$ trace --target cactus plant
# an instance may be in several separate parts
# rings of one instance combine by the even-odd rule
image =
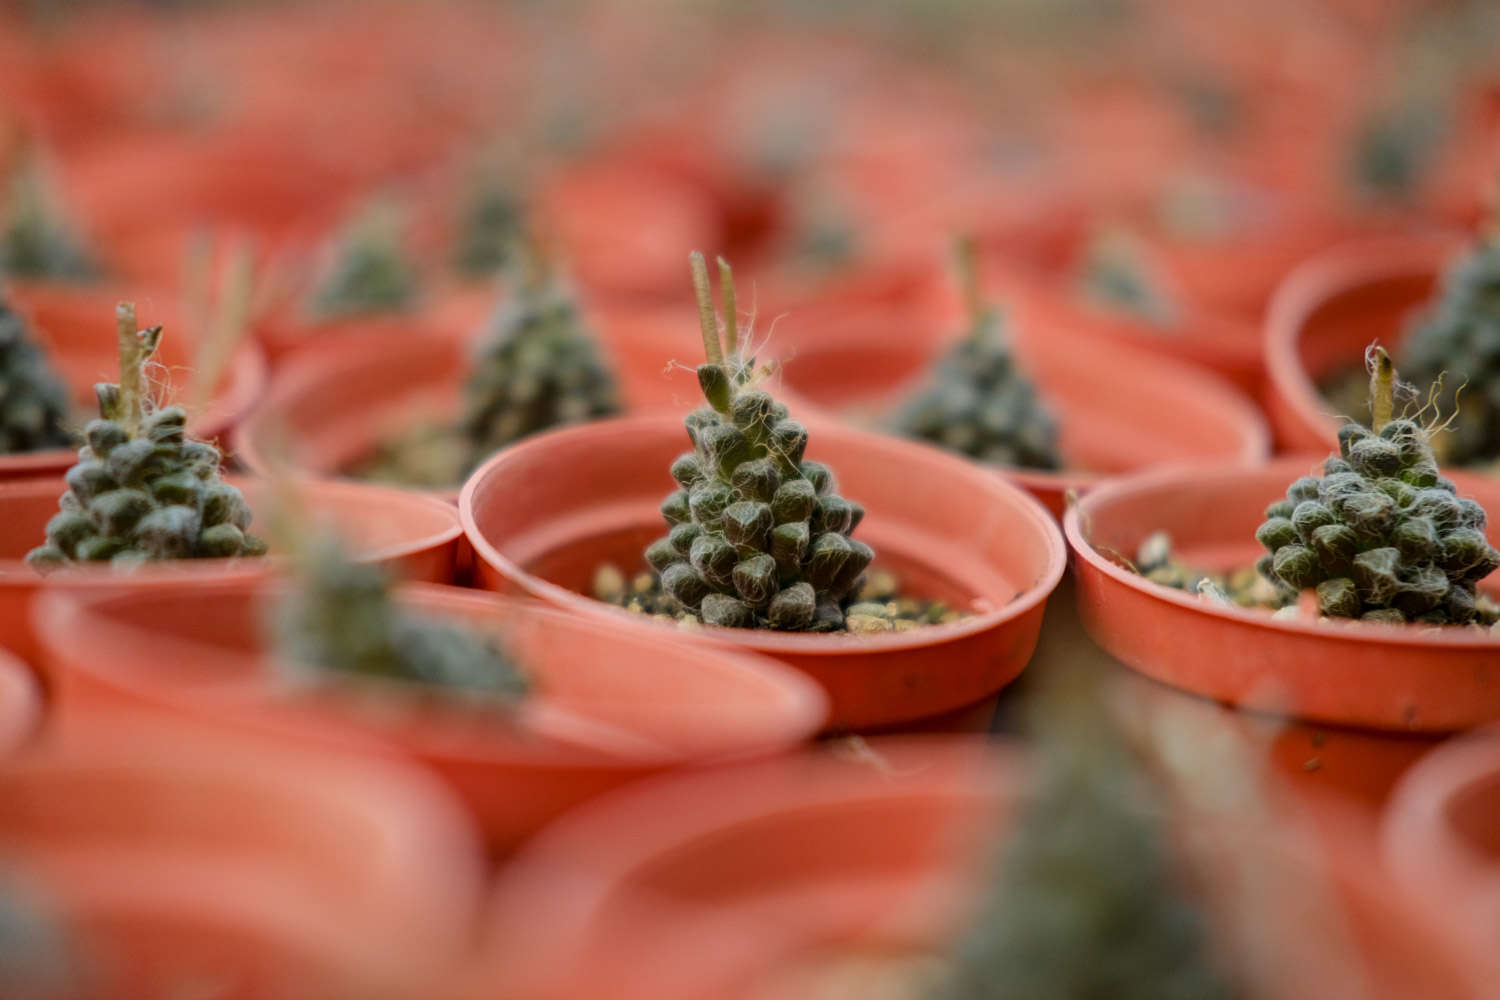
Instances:
[[[513,296],[504,301],[491,322],[465,384],[463,408],[459,423],[469,451],[469,469],[497,450],[524,437],[549,428],[618,414],[621,408],[617,382],[583,323],[574,295],[543,265],[539,251],[525,250],[524,272]]]
[[[161,326],[137,332],[134,304],[120,303],[116,317],[122,382],[95,385],[101,415],[86,426],[78,463],[64,476],[68,488],[59,501],[60,511],[46,525],[46,543],[27,553],[27,562],[41,567],[106,560],[122,566],[153,560],[261,555],[267,550],[264,542],[248,532],[252,514],[239,490],[219,478],[221,455],[211,444],[190,439],[185,432],[186,412],[179,406],[152,407],[144,382],[143,367],[160,343]]]
[[[844,603],[855,592],[875,552],[850,536],[864,515],[863,507],[838,495],[830,467],[803,458],[809,434],[760,384],[754,357],[747,357],[739,338],[732,270],[719,259],[725,335],[722,344],[704,257],[696,251],[691,258],[706,360],[696,371],[707,405],[689,413],[684,423],[693,449],[674,460],[670,473],[680,486],[660,506],[670,532],[647,547],[646,559],[659,575],[664,591],[681,607],[710,625],[804,631],[834,631],[845,626]]]
[[[417,275],[402,246],[399,220],[393,207],[384,203],[374,203],[353,219],[336,243],[331,267],[314,292],[311,304],[313,315],[324,320],[368,313],[392,312],[407,309],[418,295]]]
[[[459,275],[467,279],[482,279],[501,271],[511,264],[518,247],[523,245],[526,226],[526,210],[523,202],[512,185],[487,174],[471,183],[462,205],[452,251],[452,265]]]
[[[74,439],[66,424],[69,407],[68,393],[63,382],[51,368],[44,353],[30,337],[25,320],[4,302],[0,300],[0,455],[69,446]]]
[[[1303,477],[1290,485],[1285,498],[1270,505],[1256,537],[1268,551],[1257,567],[1269,579],[1295,591],[1314,589],[1323,615],[1392,623],[1468,624],[1476,619],[1475,584],[1500,565],[1500,553],[1488,544],[1484,532],[1486,513],[1474,499],[1457,496],[1455,484],[1440,474],[1429,441],[1429,432],[1412,418],[1393,418],[1395,369],[1385,350],[1375,346],[1370,352],[1373,424],[1347,423],[1339,431],[1340,453],[1324,462],[1323,475]]]
[[[968,305],[970,331],[938,362],[930,382],[894,414],[894,429],[909,436],[926,440],[980,461],[1042,469],[1060,468],[1056,421],[1043,404],[1033,383],[1017,366],[1004,332],[1002,313],[981,301],[973,241],[964,240],[959,250],[959,266]]]
[[[3,224],[0,228],[0,272],[14,277],[78,281],[98,277],[99,268],[66,223],[46,187],[46,179],[34,155],[23,154],[10,175]]]
[[[493,640],[456,623],[427,617],[403,609],[392,600],[390,576],[379,567],[351,563],[336,542],[327,538],[301,546],[296,586],[275,606],[271,627],[280,657],[298,671],[333,671],[380,679],[408,681],[513,700],[527,693],[529,682]]]
[[[1461,418],[1441,443],[1444,460],[1459,465],[1500,458],[1500,218],[1496,219],[1471,247],[1455,259],[1443,276],[1437,296],[1408,334],[1401,347],[1401,364],[1405,375],[1433,395],[1434,401],[1446,411],[1458,410]]]
[[[1162,277],[1155,272],[1139,239],[1123,230],[1108,230],[1095,235],[1087,244],[1076,277],[1078,293],[1083,301],[1142,321],[1150,326],[1165,330],[1173,328],[1178,323],[1178,308]]]
[[[1183,881],[1165,833],[1166,788],[1126,740],[1091,684],[1045,692],[1033,711],[1037,769],[1019,819],[1006,831],[981,908],[952,953],[949,972],[930,995],[936,1000],[981,1000],[1106,997],[1116,1000],[1227,1000],[1242,993],[1215,953],[1206,917],[1181,890]]]

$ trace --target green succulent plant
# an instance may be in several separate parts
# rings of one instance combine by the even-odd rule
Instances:
[[[46,188],[44,174],[34,156],[23,156],[22,161],[11,173],[3,223],[0,227],[0,272],[13,277],[73,281],[88,280],[99,276],[99,268],[75,233],[67,223]]]
[[[395,312],[409,308],[418,296],[419,284],[416,268],[402,245],[399,219],[394,207],[378,202],[369,206],[348,225],[336,244],[331,268],[313,292],[311,310],[318,319],[331,319],[361,314]]]
[[[1295,591],[1314,589],[1323,615],[1392,623],[1467,624],[1476,619],[1475,584],[1500,565],[1500,555],[1485,537],[1486,512],[1474,499],[1457,496],[1455,484],[1440,474],[1425,429],[1409,418],[1392,419],[1395,370],[1384,349],[1371,349],[1373,416],[1371,428],[1351,420],[1339,430],[1340,454],[1325,461],[1322,475],[1302,477],[1288,487],[1286,497],[1271,504],[1256,537],[1268,551],[1257,567],[1269,579]]]
[[[670,532],[647,547],[646,559],[659,575],[664,591],[682,607],[709,625],[801,631],[834,631],[845,626],[844,604],[855,592],[875,552],[851,536],[865,513],[861,506],[838,495],[830,467],[804,458],[809,433],[758,382],[754,358],[745,356],[739,341],[732,271],[726,262],[719,260],[725,329],[722,344],[704,256],[696,251],[691,257],[706,358],[696,371],[707,404],[689,414],[684,422],[693,448],[673,461],[670,473],[680,486],[660,506]]]
[[[1039,998],[1119,1000],[1230,1000],[1243,992],[1222,966],[1200,907],[1182,891],[1181,871],[1166,834],[1167,797],[1161,783],[1124,737],[1092,684],[1043,694],[1033,712],[1036,769],[1018,819],[1005,830],[981,906],[952,951],[949,972],[929,995],[935,1000],[1033,1000]]]
[[[524,244],[526,228],[526,211],[524,202],[512,185],[487,174],[471,184],[461,208],[458,228],[452,251],[452,266],[463,278],[480,279],[488,277],[511,265],[519,247]]]
[[[276,606],[271,628],[279,655],[298,670],[331,671],[379,679],[415,682],[458,691],[515,700],[527,694],[529,681],[495,641],[455,622],[426,617],[401,607],[392,599],[390,576],[380,567],[351,563],[337,543],[325,538],[300,551],[297,583]]]
[[[493,317],[466,380],[459,426],[468,446],[470,468],[504,446],[527,436],[554,427],[615,415],[622,409],[618,384],[581,316],[575,297],[541,262],[538,252],[528,249],[524,275]]]
[[[1161,329],[1171,329],[1178,321],[1178,308],[1161,277],[1155,273],[1139,240],[1122,230],[1110,230],[1098,234],[1087,244],[1076,278],[1078,293],[1085,302],[1134,318]]]
[[[105,560],[122,566],[154,560],[262,555],[266,550],[265,542],[248,532],[252,513],[239,490],[220,479],[220,452],[210,444],[190,439],[185,432],[186,412],[178,405],[152,409],[144,384],[143,367],[160,343],[161,326],[137,332],[134,304],[120,303],[116,314],[122,382],[95,385],[101,415],[86,426],[78,462],[64,476],[68,488],[59,501],[60,511],[46,524],[46,543],[27,553],[27,562],[40,567]]]
[[[1409,332],[1399,352],[1403,373],[1429,393],[1441,409],[1461,416],[1442,443],[1444,460],[1456,464],[1471,464],[1500,458],[1500,219],[1470,247],[1454,259],[1443,275],[1437,295]]]
[[[69,446],[75,438],[67,426],[69,398],[66,386],[50,365],[45,354],[31,338],[24,319],[4,302],[0,300],[0,455]]]
[[[970,324],[968,333],[937,363],[930,382],[897,410],[893,420],[894,429],[908,436],[924,440],[980,461],[1041,469],[1055,469],[1062,466],[1057,446],[1057,424],[1030,379],[1017,365],[1005,333],[1002,313],[983,302],[978,290],[977,266],[972,241],[964,241],[959,254]]]

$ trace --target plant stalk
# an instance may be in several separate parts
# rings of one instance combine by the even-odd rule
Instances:
[[[1372,429],[1377,432],[1393,418],[1394,406],[1395,371],[1393,362],[1385,349],[1377,345],[1370,349]]]
[[[701,333],[707,362],[711,364],[723,364],[724,356],[719,337],[718,324],[705,258],[701,251],[693,251],[690,255],[690,263],[695,293],[699,309]]]

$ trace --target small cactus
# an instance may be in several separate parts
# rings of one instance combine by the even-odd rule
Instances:
[[[1161,275],[1155,272],[1140,241],[1122,229],[1097,234],[1087,245],[1076,280],[1079,296],[1086,302],[1139,320],[1151,326],[1165,330],[1174,328],[1178,321],[1178,308]]]
[[[1442,410],[1459,412],[1460,419],[1442,442],[1444,460],[1462,466],[1500,458],[1500,219],[1471,247],[1454,260],[1444,274],[1435,300],[1426,310],[1401,346],[1402,372],[1416,383],[1424,399],[1440,381],[1442,390],[1434,394],[1434,401]]]
[[[336,543],[323,539],[299,553],[298,583],[276,607],[271,627],[280,657],[300,670],[333,671],[373,678],[415,682],[460,691],[493,695],[512,701],[527,693],[529,682],[493,640],[455,622],[427,618],[404,609],[392,601],[390,576],[379,567],[351,563]]]
[[[526,227],[526,211],[524,203],[512,186],[486,175],[472,184],[462,205],[452,252],[452,265],[459,275],[467,279],[486,278],[512,265],[519,247],[523,246]]]
[[[804,458],[808,430],[756,383],[754,359],[741,354],[732,274],[727,263],[720,259],[725,329],[722,345],[703,254],[691,255],[707,362],[696,369],[707,404],[689,414],[684,423],[693,449],[673,461],[670,473],[680,486],[660,506],[670,531],[647,548],[646,559],[661,578],[663,588],[681,607],[710,625],[799,631],[832,631],[845,627],[844,604],[855,592],[874,555],[872,548],[850,537],[865,513],[861,506],[838,495],[830,467]]]
[[[20,278],[76,281],[86,281],[98,276],[99,268],[63,218],[45,184],[46,179],[35,156],[25,154],[10,176],[3,223],[0,227],[0,273]]]
[[[1037,768],[1019,818],[1004,832],[979,912],[952,952],[949,973],[929,995],[934,1000],[1036,1000],[1040,998],[1107,998],[1118,1000],[1225,1000],[1243,995],[1210,935],[1209,919],[1187,894],[1167,833],[1168,788],[1131,746],[1095,690],[1095,679],[1071,692],[1045,691],[1035,710]]]
[[[411,306],[418,295],[418,280],[414,264],[409,260],[401,243],[400,225],[393,209],[383,204],[375,204],[352,221],[336,244],[331,268],[314,292],[311,308],[316,318],[324,320],[364,314],[402,311]]]
[[[1424,429],[1410,418],[1392,419],[1395,369],[1384,349],[1372,348],[1373,427],[1350,421],[1339,432],[1340,454],[1325,461],[1323,475],[1302,477],[1290,485],[1285,498],[1270,505],[1256,537],[1269,552],[1257,564],[1265,577],[1294,591],[1315,590],[1322,615],[1391,623],[1468,624],[1476,619],[1475,584],[1500,565],[1500,554],[1485,539],[1486,512],[1474,499],[1457,496],[1454,483],[1441,475]]]
[[[186,437],[186,412],[179,406],[152,409],[143,386],[143,366],[156,349],[163,328],[136,331],[134,305],[122,302],[117,310],[117,333],[120,349],[121,383],[95,385],[101,415],[86,426],[78,463],[64,476],[68,488],[59,501],[60,511],[46,525],[46,543],[28,553],[27,562],[40,567],[105,561],[124,566],[154,560],[264,555],[265,543],[247,532],[252,514],[239,490],[219,479],[220,452],[209,444]]]
[[[931,382],[898,410],[893,420],[896,431],[924,440],[983,462],[1043,469],[1060,468],[1056,421],[1040,399],[1033,383],[1017,366],[1004,331],[1002,314],[981,302],[972,242],[965,241],[960,251],[960,266],[969,307],[970,332],[937,363]]]
[[[69,398],[65,385],[48,363],[46,356],[30,337],[24,320],[4,302],[0,300],[0,455],[69,446],[75,439],[66,426],[69,408]]]
[[[574,296],[543,268],[535,251],[527,251],[527,274],[519,283],[514,295],[503,302],[492,321],[465,384],[460,429],[468,444],[470,468],[506,445],[543,430],[618,414],[621,408],[617,383],[581,318]]]

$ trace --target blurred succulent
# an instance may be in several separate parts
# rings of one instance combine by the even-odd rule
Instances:
[[[693,448],[673,461],[670,472],[680,486],[660,506],[670,531],[647,548],[646,557],[667,592],[681,607],[710,625],[804,631],[832,631],[845,627],[844,604],[856,591],[874,550],[850,536],[864,515],[863,507],[838,495],[830,467],[804,458],[808,430],[757,384],[754,358],[745,357],[740,346],[732,274],[727,263],[719,259],[725,330],[722,344],[703,254],[694,252],[692,262],[707,361],[696,370],[707,404],[688,415],[684,422]]]
[[[117,565],[172,559],[264,555],[266,543],[248,532],[252,512],[238,489],[220,479],[220,453],[213,446],[185,436],[186,412],[176,405],[153,410],[144,387],[143,366],[157,348],[163,328],[136,331],[134,305],[122,302],[116,311],[122,382],[95,385],[101,416],[87,425],[78,463],[64,476],[68,488],[59,501],[60,511],[46,525],[46,543],[28,553],[27,562],[42,567],[81,562],[110,561]]]
[[[470,468],[504,446],[545,429],[614,415],[621,411],[618,384],[583,321],[573,294],[543,266],[536,250],[526,250],[525,274],[517,283],[513,294],[500,305],[480,346],[465,385],[460,430],[468,442]]]
[[[1076,278],[1079,295],[1085,302],[1138,319],[1152,326],[1168,330],[1177,324],[1178,308],[1161,277],[1156,274],[1140,241],[1122,230],[1109,230],[1097,234],[1087,244]]]
[[[13,277],[78,281],[98,277],[99,269],[57,208],[55,200],[46,189],[46,178],[35,156],[23,154],[10,175],[2,226],[0,226],[0,272]]]
[[[1036,769],[1019,816],[1005,831],[981,907],[951,954],[949,971],[932,1000],[1034,1000],[1038,998],[1108,998],[1112,1000],[1228,1000],[1243,993],[1222,968],[1204,913],[1182,892],[1183,873],[1166,836],[1167,792],[1122,734],[1092,682],[1044,692],[1033,707]]]
[[[330,269],[314,291],[310,309],[318,319],[328,319],[361,314],[401,311],[409,307],[418,295],[418,281],[415,266],[408,258],[402,244],[400,221],[395,209],[387,204],[378,202],[369,206],[350,223],[337,241]]]
[[[510,265],[519,246],[523,243],[526,226],[526,214],[524,202],[513,185],[497,177],[487,174],[472,183],[462,206],[452,254],[452,265],[463,278],[479,279],[488,277]]]
[[[0,300],[0,455],[69,446],[75,438],[66,426],[69,407],[69,397],[64,383],[52,369],[44,353],[30,337],[25,321],[4,302]]]
[[[1456,464],[1471,464],[1500,457],[1500,219],[1469,248],[1454,259],[1443,276],[1436,297],[1412,328],[1401,347],[1402,371],[1445,412],[1459,412],[1459,419],[1440,443],[1444,460]]]
[[[930,382],[895,412],[893,423],[899,433],[925,440],[980,461],[1042,469],[1060,468],[1056,421],[1039,397],[1036,387],[1016,363],[1004,331],[1002,314],[980,300],[973,243],[965,240],[959,255],[968,306],[970,330],[936,365]]]
[[[456,622],[428,618],[402,608],[392,598],[390,576],[379,567],[351,563],[335,541],[325,539],[305,545],[298,553],[299,570],[296,584],[276,606],[271,627],[280,657],[299,670],[332,671],[381,679],[407,681],[512,700],[522,697],[530,687],[527,678],[493,640]]]
[[[1410,200],[1414,196],[1435,158],[1447,127],[1442,108],[1434,102],[1408,101],[1374,110],[1364,119],[1355,135],[1350,153],[1349,173],[1357,193],[1374,200],[1397,202]]]
[[[1325,461],[1323,475],[1302,477],[1288,487],[1286,498],[1271,504],[1256,537],[1268,551],[1257,566],[1266,577],[1295,591],[1314,589],[1323,615],[1392,623],[1466,624],[1476,619],[1475,584],[1500,565],[1500,555],[1485,537],[1486,512],[1474,499],[1457,496],[1455,484],[1440,474],[1425,429],[1409,418],[1392,419],[1395,370],[1385,350],[1371,349],[1374,429],[1351,421],[1339,431],[1340,454]]]

